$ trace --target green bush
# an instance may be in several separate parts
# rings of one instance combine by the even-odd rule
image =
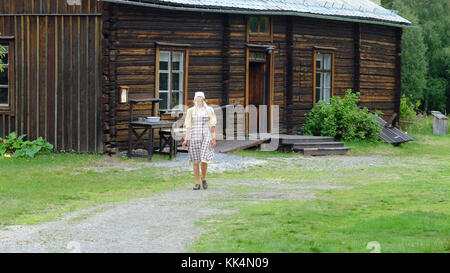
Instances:
[[[420,105],[419,101],[415,104],[403,94],[403,95],[400,102],[400,119],[406,121],[412,121],[416,118],[418,109]]]
[[[5,138],[0,138],[0,156],[4,156],[6,154],[11,154],[15,157],[20,157],[33,158],[36,154],[41,153],[49,153],[53,149],[53,145],[46,141],[41,137],[33,141],[23,141],[26,135],[22,135],[18,137],[16,133],[12,132]]]
[[[307,135],[328,136],[332,136],[339,140],[343,140],[347,141],[358,140],[377,141],[381,133],[381,127],[375,119],[376,115],[371,114],[367,108],[358,108],[357,104],[359,100],[360,93],[352,93],[350,89],[346,91],[346,95],[342,98],[335,96],[330,99],[330,103],[328,106],[324,101],[319,101],[310,113],[306,114],[306,122],[302,128],[302,133]]]

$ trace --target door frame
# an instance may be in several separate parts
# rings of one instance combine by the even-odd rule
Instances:
[[[245,94],[245,103],[244,107],[247,107],[249,103],[249,81],[250,59],[250,52],[264,52],[266,55],[266,63],[268,71],[265,76],[269,78],[266,78],[266,89],[268,92],[268,133],[271,133],[272,129],[272,125],[271,106],[273,105],[274,75],[274,46],[272,45],[246,44],[246,71]],[[248,136],[249,134],[249,113],[245,112],[245,135]]]

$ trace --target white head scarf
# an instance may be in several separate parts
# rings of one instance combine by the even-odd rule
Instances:
[[[196,98],[198,97],[202,97],[204,99],[203,103],[203,107],[207,108],[208,106],[206,102],[206,98],[205,97],[204,92],[195,92],[194,100],[194,104],[196,109],[200,108],[197,104]]]

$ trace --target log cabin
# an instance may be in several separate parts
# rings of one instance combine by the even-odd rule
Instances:
[[[280,133],[299,133],[306,115],[319,100],[329,101],[331,96],[343,96],[347,88],[361,93],[360,105],[382,111],[386,120],[399,112],[401,85],[401,44],[402,30],[412,24],[394,11],[387,10],[368,0],[282,0],[231,0],[227,1],[203,0],[0,0],[0,44],[7,49],[0,78],[0,138],[13,131],[33,139],[42,136],[61,151],[108,152],[126,148],[129,99],[161,98],[159,106],[152,109],[142,106],[136,109],[141,116],[160,115],[165,119],[174,119],[168,113],[178,104],[190,104],[195,91],[204,91],[210,104],[222,106],[232,104],[279,105]],[[126,98],[119,92],[127,88]]]

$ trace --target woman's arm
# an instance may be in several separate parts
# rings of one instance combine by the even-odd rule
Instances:
[[[212,141],[212,148],[215,148],[216,144],[216,127],[217,119],[214,111],[211,107],[209,117],[210,117],[209,121],[209,125],[211,129]]]
[[[192,110],[188,108],[185,119],[185,123],[186,131],[183,143],[182,142],[182,147],[185,148],[186,148],[187,142],[190,136],[190,134],[192,126]]]
[[[216,135],[215,131],[216,127],[214,125],[212,128],[211,126],[212,141],[212,148],[215,148],[216,144]]]
[[[190,135],[191,128],[187,128],[186,131],[186,132],[183,143],[182,142],[182,147],[185,149],[186,148],[188,139]]]

